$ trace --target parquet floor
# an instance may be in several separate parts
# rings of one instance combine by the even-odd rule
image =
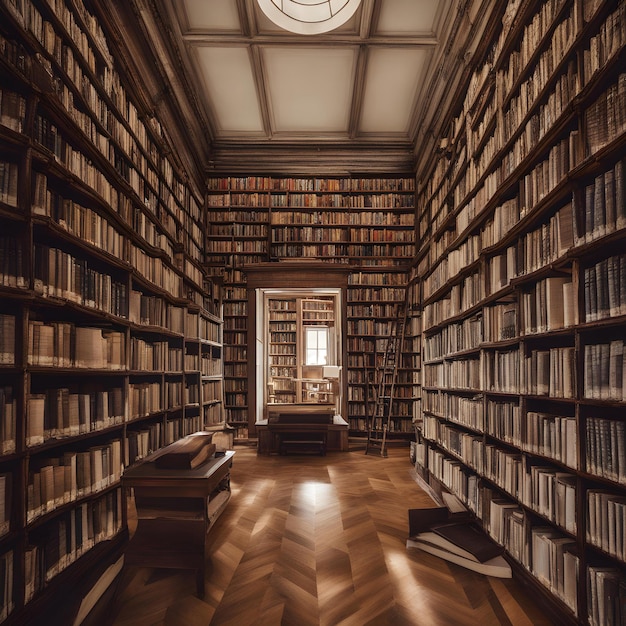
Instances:
[[[232,474],[232,499],[209,535],[210,544],[205,599],[196,598],[193,573],[135,568],[126,572],[127,583],[107,611],[112,626],[206,626],[210,625],[309,626],[498,625],[545,626],[549,624],[527,591],[514,581],[484,577],[414,549],[407,550],[408,508],[434,505],[416,483],[407,448],[390,448],[389,457],[366,456],[362,449],[320,457],[305,455],[259,457],[253,448],[237,447]]]

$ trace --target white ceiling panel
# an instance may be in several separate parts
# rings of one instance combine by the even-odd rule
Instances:
[[[269,19],[255,0],[128,0],[140,20],[147,12],[156,14],[151,21],[166,26],[165,36],[171,38],[170,60],[164,59],[164,66],[183,67],[186,73],[176,86],[186,98],[185,90],[193,91],[193,102],[206,124],[207,153],[226,155],[240,166],[247,158],[256,167],[263,168],[264,163],[290,162],[294,153],[328,150],[327,164],[338,155],[347,159],[352,148],[359,156],[379,145],[404,166],[414,158],[414,148],[425,106],[422,100],[433,77],[427,65],[440,55],[440,34],[449,32],[453,24],[461,25],[466,3],[449,0],[363,0],[347,23],[330,32],[314,35],[284,30]],[[318,4],[322,0],[295,0],[303,9]],[[332,0],[335,10],[347,0]],[[470,0],[470,5],[483,4],[485,0]],[[161,45],[156,54],[169,53]],[[173,22],[171,31],[167,26],[168,20]]]
[[[241,46],[224,47],[201,46],[195,48],[198,57],[199,71],[204,80],[207,96],[211,104],[216,120],[215,125],[219,133],[263,132],[263,124],[248,47]]]
[[[240,22],[236,3],[232,0],[184,0],[184,7],[188,23],[188,26],[191,31],[203,31],[210,30],[220,32],[241,32]]]
[[[442,0],[382,0],[381,9],[376,28],[376,35],[433,35],[435,21],[442,4]]]
[[[295,47],[263,47],[262,55],[274,132],[327,133],[346,133],[348,129],[357,49],[352,47],[332,48],[308,47],[302,45]]]
[[[414,108],[419,80],[429,53],[423,48],[389,48],[375,47],[370,49],[366,74],[364,96],[361,114],[360,131],[364,133],[407,133]]]

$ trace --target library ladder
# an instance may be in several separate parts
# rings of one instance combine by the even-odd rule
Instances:
[[[399,303],[396,310],[396,314],[391,323],[390,333],[387,338],[385,350],[382,355],[382,362],[376,362],[374,383],[375,387],[375,394],[371,414],[368,421],[368,433],[365,454],[377,453],[381,456],[387,457],[386,443],[394,402],[395,387],[404,339],[407,320],[407,308],[406,303]]]

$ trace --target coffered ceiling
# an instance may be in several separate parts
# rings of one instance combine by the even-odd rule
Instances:
[[[283,30],[269,20],[254,0],[132,0],[134,13],[148,39],[152,41],[155,58],[169,76],[170,92],[184,94],[197,118],[188,124],[205,132],[207,169],[242,170],[302,169],[303,160],[337,171],[352,167],[377,169],[413,171],[428,108],[433,106],[434,84],[442,79],[442,60],[464,24],[471,31],[472,8],[485,3],[478,0],[363,0],[353,17],[334,31],[320,35],[298,35]]]

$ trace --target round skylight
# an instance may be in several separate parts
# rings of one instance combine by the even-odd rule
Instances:
[[[300,34],[318,34],[328,32],[337,28],[349,20],[354,14],[362,0],[257,0],[260,7],[267,17],[278,26],[288,31]]]

